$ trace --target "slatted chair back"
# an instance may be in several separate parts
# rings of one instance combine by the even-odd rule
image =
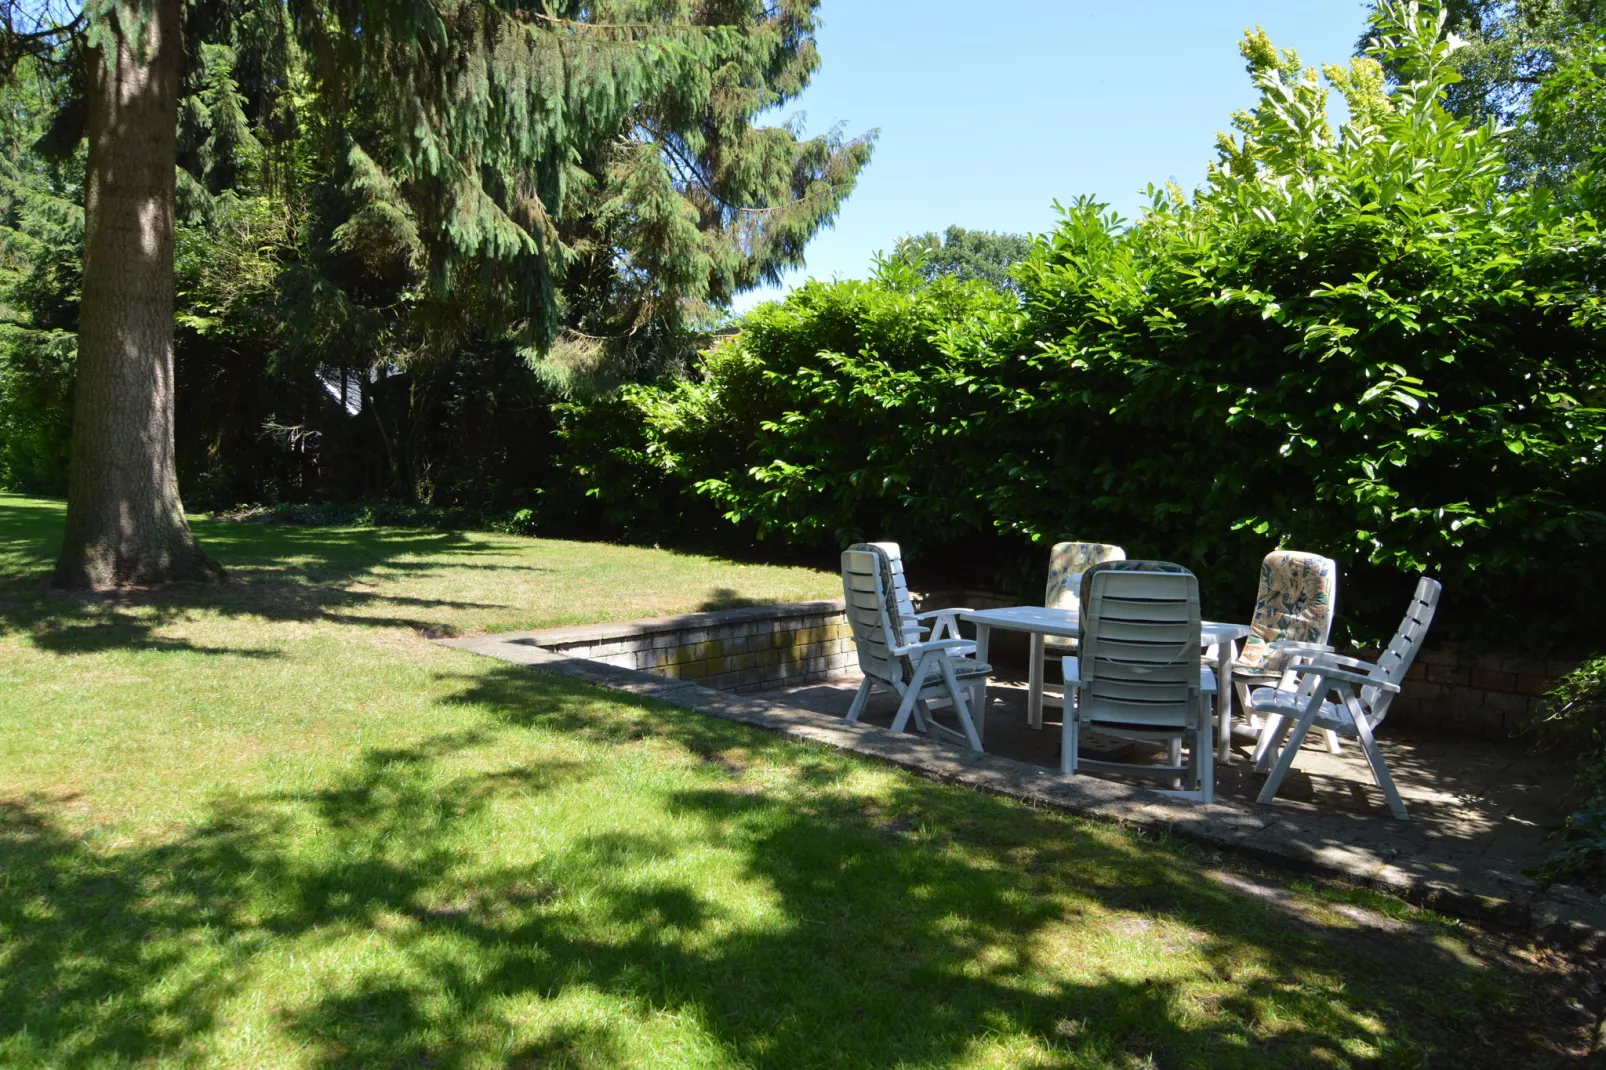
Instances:
[[[1398,630],[1376,662],[1369,676],[1402,687],[1408,671],[1419,653],[1439,603],[1443,586],[1437,581],[1424,576],[1420,578],[1411,602]],[[1376,687],[1362,687],[1360,695],[1369,723],[1374,728],[1384,720],[1395,692]]]
[[[1048,608],[1077,611],[1079,607],[1080,577],[1093,565],[1109,561],[1123,561],[1126,557],[1124,549],[1118,546],[1107,544],[1068,541],[1055,544],[1050,551],[1049,571],[1044,604]]]
[[[901,546],[895,542],[854,543],[849,550],[877,550],[884,558],[883,580],[892,601],[897,624],[908,644],[920,641],[922,630],[916,619],[916,611],[908,586],[901,556]]]
[[[1093,564],[1082,577],[1081,594],[1078,720],[1085,724],[1105,723],[1160,733],[1172,733],[1196,727],[1200,714],[1200,653],[1201,612],[1196,576],[1178,564],[1147,561],[1112,561]]]
[[[888,594],[892,586],[890,565],[886,552],[873,544],[857,544],[841,554],[841,566],[846,616],[856,647],[860,669],[866,676],[885,681],[904,681],[903,659],[891,654],[892,647],[905,645],[895,599]]]

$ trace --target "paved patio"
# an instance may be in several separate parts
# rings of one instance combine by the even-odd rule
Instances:
[[[1548,836],[1564,819],[1562,793],[1567,781],[1557,776],[1555,763],[1534,757],[1521,743],[1497,743],[1429,732],[1392,731],[1386,722],[1378,740],[1412,817],[1408,823],[1392,820],[1358,745],[1346,744],[1341,755],[1330,755],[1313,732],[1272,807],[1260,807],[1254,802],[1264,778],[1253,774],[1250,756],[1253,739],[1235,738],[1233,764],[1217,768],[1217,800],[1254,806],[1263,813],[1349,827],[1355,837],[1381,841],[1383,856],[1445,853],[1480,856],[1489,868],[1518,873],[1537,864],[1549,850]],[[988,753],[1058,771],[1060,740],[1059,709],[1046,708],[1042,731],[1027,728],[1025,682],[1006,678],[991,682],[984,744]],[[845,677],[822,683],[767,692],[760,697],[836,717],[844,716],[860,681]],[[862,718],[865,723],[888,728],[897,709],[897,696],[878,690]],[[1159,746],[1138,744],[1121,762],[1164,758]]]

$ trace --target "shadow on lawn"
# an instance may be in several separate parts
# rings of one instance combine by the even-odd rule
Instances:
[[[1231,1065],[1352,1064],[1351,1043],[1368,1039],[1409,1060],[1439,1049],[1461,1065],[1512,1065],[1511,1048],[1482,1041],[1535,1029],[1531,1000],[1491,994],[1506,977],[1407,924],[1354,936],[1340,921],[1291,920],[1278,905],[1200,878],[1200,866],[1173,848],[906,777],[875,797],[853,788],[854,760],[692,714],[509,668],[466,679],[454,699],[491,712],[485,727],[368,754],[343,780],[308,794],[224,796],[205,825],[163,845],[118,849],[96,846],[54,816],[66,800],[35,798],[0,805],[0,947],[0,1061],[85,1065],[119,1060],[216,1060],[236,995],[273,1006],[286,1044],[321,1065],[607,1065],[632,1056],[616,1006],[636,1021],[693,1023],[697,1038],[741,1065],[935,1065],[961,1058],[988,1038],[1023,1034],[1062,1062]],[[495,812],[521,806],[519,823],[539,828],[543,798],[592,790],[641,739],[702,759],[658,791],[675,835],[623,820],[544,839],[488,865],[483,856]],[[1152,931],[1196,951],[1221,995],[1191,1006],[1171,980],[1125,980],[1054,961],[1056,933],[1081,927],[1097,940],[1143,939]],[[523,729],[610,744],[598,758],[463,773],[455,760]],[[755,921],[682,874],[713,855],[732,859],[722,886],[755,888],[774,910]],[[781,787],[760,788],[747,764],[763,756],[794,771]],[[319,950],[348,940],[333,962]]]
[[[477,567],[463,558],[497,551],[457,533],[398,529],[363,530],[271,527],[204,521],[194,525],[207,550],[229,563],[229,579],[222,585],[177,583],[158,590],[128,590],[105,596],[75,596],[49,590],[47,581],[60,540],[61,508],[8,498],[0,509],[0,560],[7,574],[0,577],[0,632],[31,632],[39,649],[61,655],[114,649],[167,650],[260,657],[278,656],[272,651],[204,646],[157,635],[162,629],[198,609],[275,621],[331,620],[371,627],[403,627],[434,638],[452,632],[426,612],[432,609],[496,608],[480,603],[390,595],[359,589],[362,579],[380,570],[420,572]],[[446,562],[401,559],[450,555]],[[499,564],[488,567],[539,569]]]

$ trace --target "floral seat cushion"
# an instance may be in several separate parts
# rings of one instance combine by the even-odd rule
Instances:
[[[1337,568],[1335,561],[1312,553],[1279,550],[1267,555],[1262,564],[1259,590],[1248,637],[1234,666],[1235,672],[1251,676],[1280,677],[1292,652],[1273,648],[1273,643],[1292,642],[1322,645],[1328,642],[1336,606]]]

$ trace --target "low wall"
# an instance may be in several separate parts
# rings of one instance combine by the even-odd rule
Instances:
[[[640,670],[729,692],[748,693],[819,682],[830,677],[857,672],[857,660],[840,600],[763,606],[521,634],[508,640],[620,667]]]
[[[1544,694],[1579,663],[1578,659],[1554,658],[1549,659],[1495,654],[1470,655],[1452,646],[1424,649],[1408,673],[1403,689],[1391,705],[1390,720],[1397,718],[1402,725],[1418,725],[1491,739],[1506,739],[1516,734],[1540,703]]]
[[[736,693],[750,693],[809,684],[858,672],[855,652],[840,600],[775,605],[528,633],[508,640],[626,668],[636,669]],[[1453,646],[1425,648],[1410,671],[1403,689],[1390,708],[1390,726],[1394,731],[1419,727],[1491,739],[1507,739],[1517,732],[1554,682],[1576,666],[1577,661],[1488,654],[1473,656]],[[994,593],[978,591],[935,591],[914,597],[922,610],[964,605],[979,609],[1018,603]],[[997,630],[992,643],[994,661],[1026,662],[1025,636]],[[1366,659],[1370,652],[1353,652]]]

